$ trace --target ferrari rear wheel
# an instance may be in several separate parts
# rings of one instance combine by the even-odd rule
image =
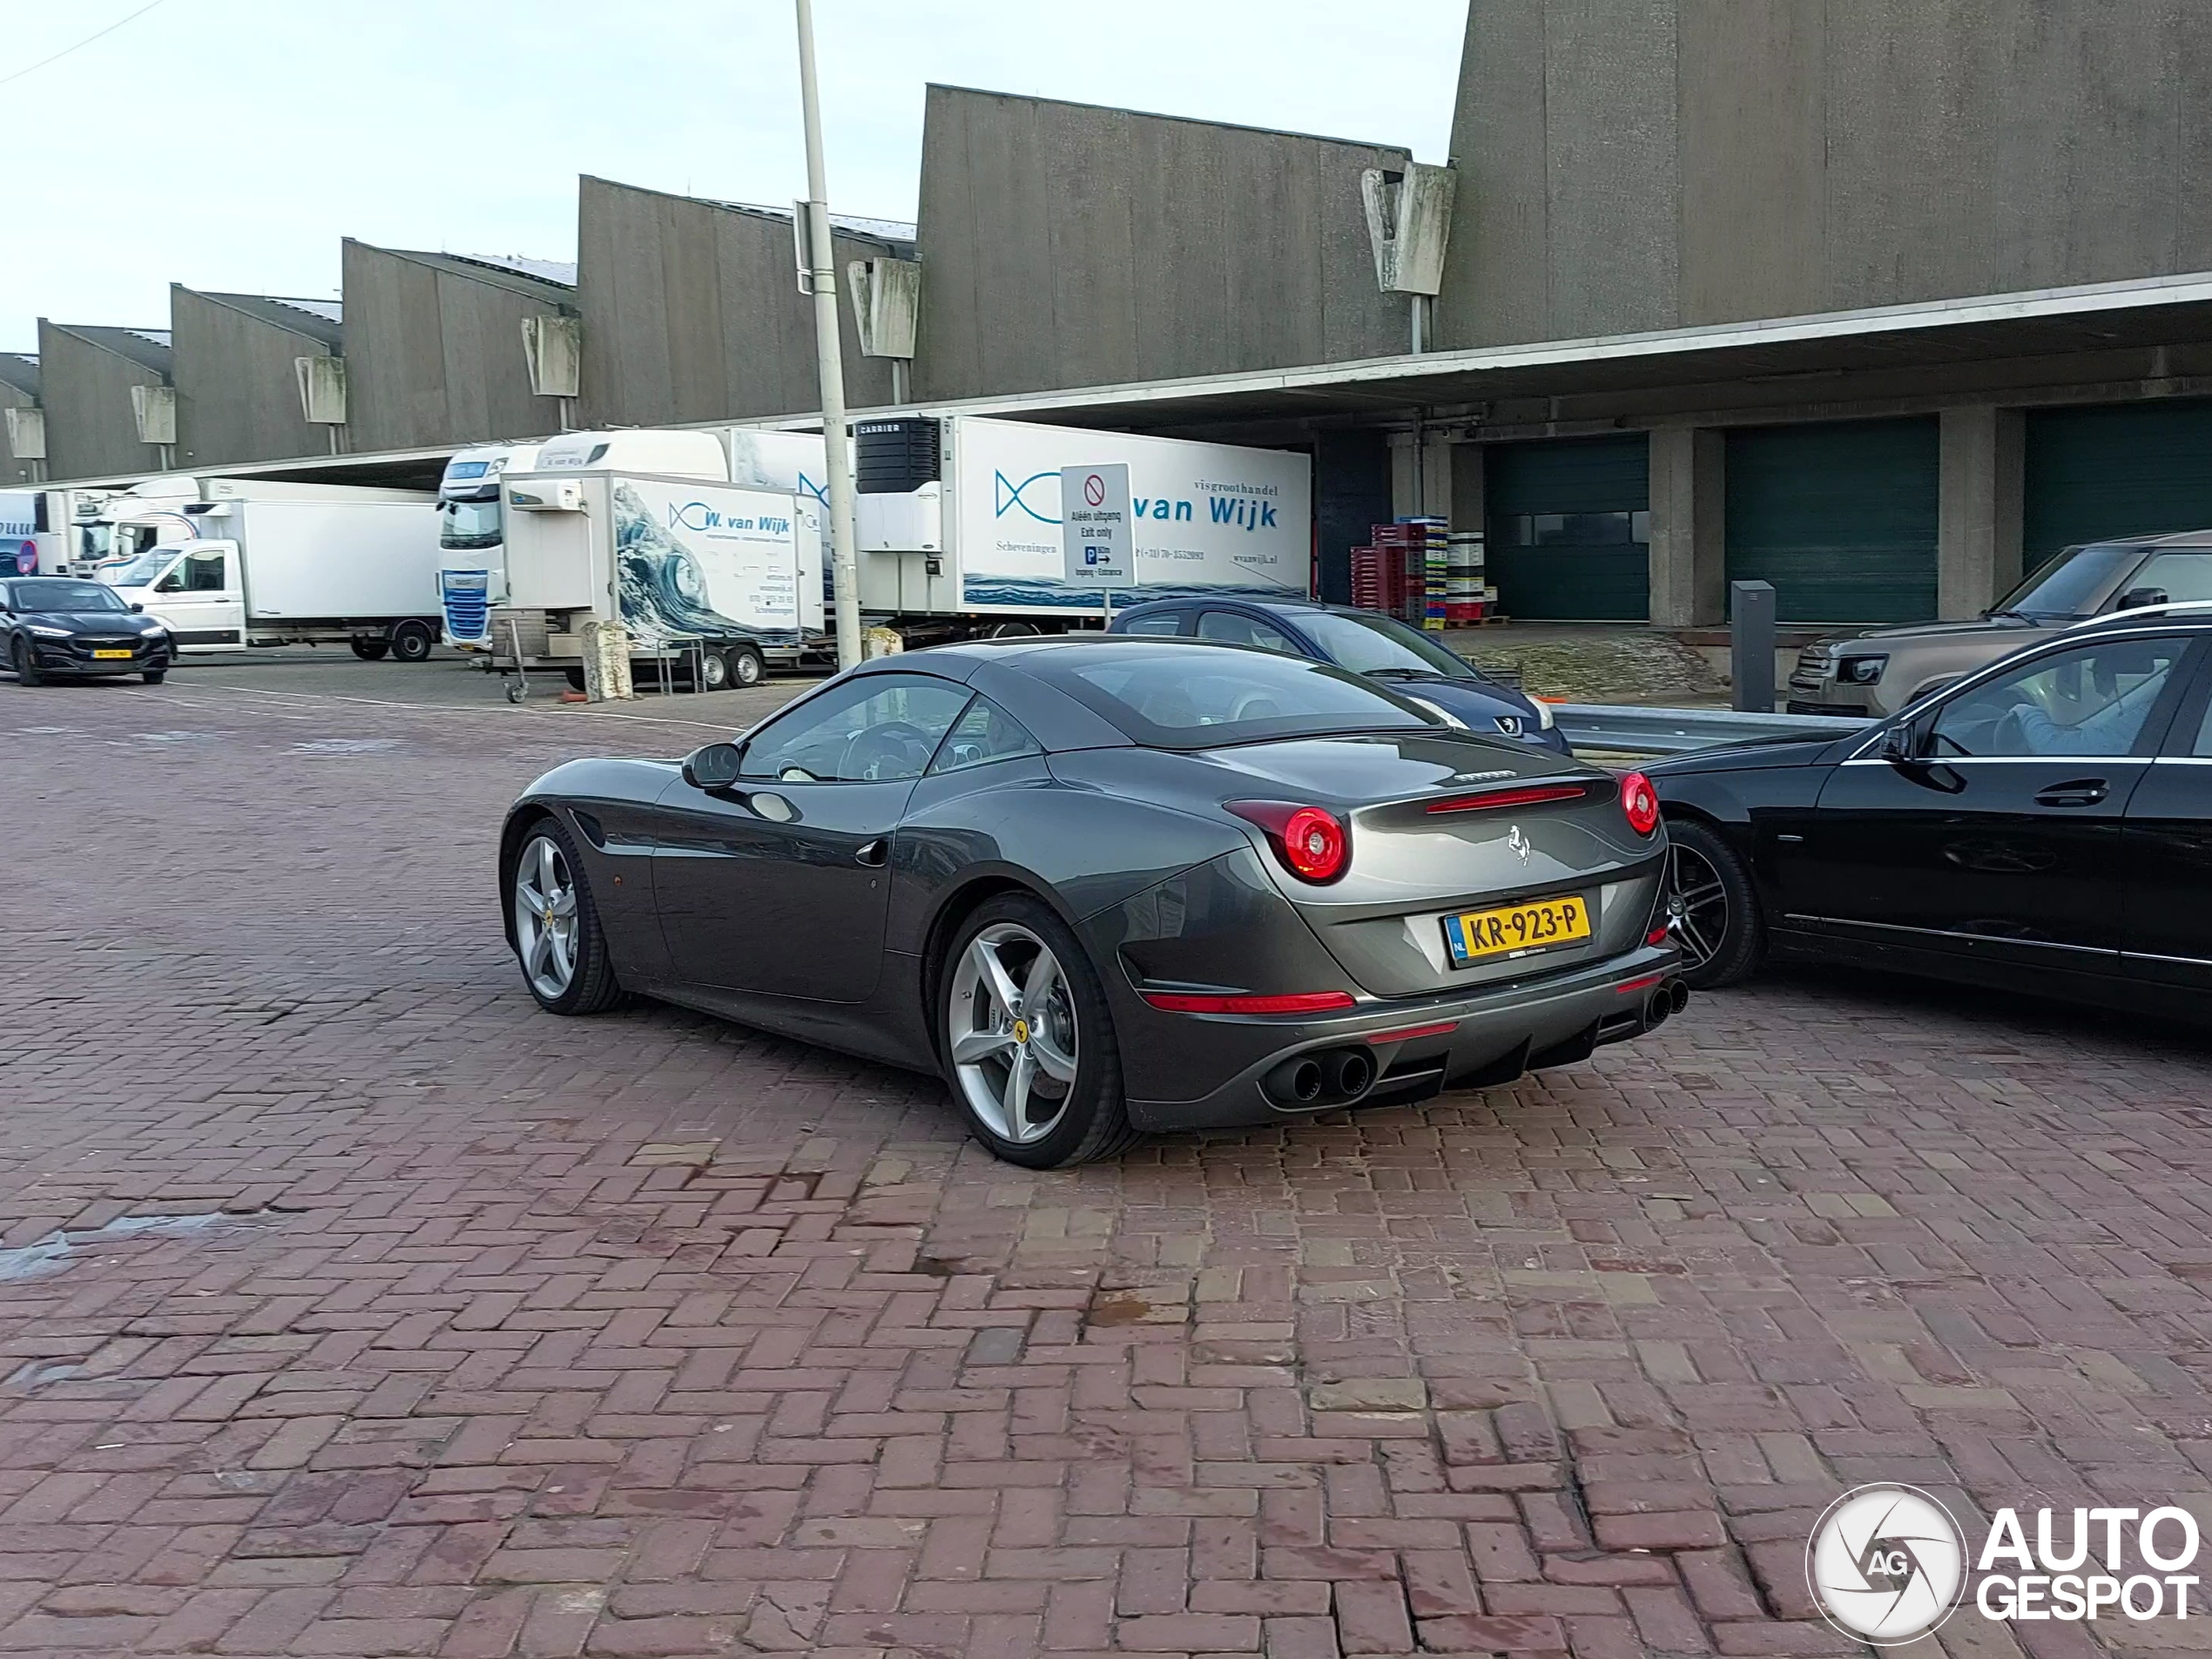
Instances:
[[[1129,1123],[1114,1033],[1103,994],[1079,941],[1048,906],[1028,895],[1008,894],[988,901],[955,933],[941,971],[942,1055],[948,1081],[977,1139],[1001,1159],[1032,1168],[1059,1168],[1117,1155],[1140,1138]]]
[[[509,880],[515,948],[528,988],[539,1005],[557,1015],[596,1014],[612,1005],[620,995],[610,962],[604,932],[572,841],[558,825],[549,818],[534,826],[524,840]]]
[[[1764,951],[1764,933],[1755,888],[1742,860],[1720,835],[1698,822],[1669,822],[1669,927],[1683,955],[1683,978],[1701,991],[1735,983],[1755,971]]]

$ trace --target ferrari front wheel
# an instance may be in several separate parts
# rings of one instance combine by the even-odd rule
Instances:
[[[1115,1035],[1103,990],[1077,938],[1047,905],[1026,894],[1006,894],[986,902],[954,934],[940,974],[941,1052],[947,1081],[974,1134],[995,1157],[1034,1169],[1060,1168],[1117,1155],[1140,1138],[1128,1119]]]
[[[509,879],[514,947],[528,989],[540,1006],[558,1015],[589,1015],[610,1008],[620,995],[609,958],[604,930],[572,840],[550,817],[537,821],[524,838]]]

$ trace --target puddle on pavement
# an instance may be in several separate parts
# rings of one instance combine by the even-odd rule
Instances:
[[[264,1224],[269,1211],[231,1213],[219,1211],[172,1216],[125,1216],[96,1229],[54,1231],[28,1244],[0,1250],[0,1283],[21,1280],[63,1267],[89,1247],[132,1237],[150,1235],[161,1238],[187,1238],[227,1228]]]

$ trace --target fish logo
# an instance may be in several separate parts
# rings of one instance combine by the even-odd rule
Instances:
[[[1004,474],[995,470],[995,517],[1004,517],[1011,509],[1017,508],[1039,523],[1057,525],[1062,522],[1059,516],[1045,515],[1025,496],[1044,480],[1057,481],[1060,475],[1057,470],[1039,472],[1016,483],[1008,479]]]

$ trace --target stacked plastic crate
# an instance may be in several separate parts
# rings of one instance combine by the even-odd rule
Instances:
[[[1484,537],[1481,532],[1453,532],[1449,534],[1447,619],[1453,627],[1470,625],[1481,622],[1486,616]]]
[[[1408,580],[1415,590],[1407,597],[1416,604],[1404,620],[1433,631],[1442,631],[1448,624],[1450,551],[1448,522],[1441,517],[1413,516],[1399,520],[1397,525],[1416,542],[1418,565],[1408,563]]]

